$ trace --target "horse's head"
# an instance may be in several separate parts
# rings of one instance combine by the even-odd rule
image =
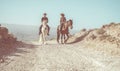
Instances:
[[[70,19],[68,22],[67,20],[68,26],[69,27],[72,29],[73,27],[73,21]]]

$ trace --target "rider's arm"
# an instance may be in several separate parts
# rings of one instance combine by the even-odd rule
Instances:
[[[47,20],[47,24],[48,22],[48,18],[46,18]]]
[[[43,22],[43,16],[41,19],[41,22]]]
[[[60,24],[62,21],[62,16],[60,19]]]

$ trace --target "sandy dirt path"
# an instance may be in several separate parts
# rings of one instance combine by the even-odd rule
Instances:
[[[19,49],[18,53],[16,53],[13,55],[6,57],[8,58],[5,62],[0,64],[0,71],[119,71],[120,69],[120,57],[118,56],[113,56],[102,54],[102,52],[98,51],[94,51],[88,48],[81,47],[79,43],[75,44],[69,44],[63,45],[59,44],[55,44],[39,45],[35,44],[37,42],[31,44],[33,44],[32,46],[26,46],[28,45],[21,47],[23,48],[17,48]]]

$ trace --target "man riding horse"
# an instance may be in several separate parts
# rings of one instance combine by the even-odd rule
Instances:
[[[62,12],[60,20],[60,25],[58,25],[57,30],[57,41],[59,44],[59,40],[61,36],[61,43],[66,43],[69,38],[69,28],[73,29],[71,28],[73,28],[73,23],[71,19],[70,18],[67,22],[66,19],[66,18]],[[65,36],[66,36],[66,37],[65,38]],[[63,40],[64,40],[64,41],[63,42]]]
[[[63,28],[65,21],[66,23],[66,18],[63,13],[61,13],[60,24],[60,32],[62,30],[62,26]]]
[[[44,13],[43,15],[44,15],[41,19],[42,24],[41,24],[40,28],[39,35],[41,34],[41,29],[43,25],[43,22],[46,21],[46,26],[48,27],[48,31],[47,35],[49,35],[49,32],[50,28],[48,24],[47,25],[48,21],[48,18],[45,16],[48,14]]]

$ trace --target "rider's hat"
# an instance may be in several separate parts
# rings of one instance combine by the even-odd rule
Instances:
[[[64,13],[61,13],[61,16],[64,16]]]
[[[45,12],[44,15],[47,15]]]

